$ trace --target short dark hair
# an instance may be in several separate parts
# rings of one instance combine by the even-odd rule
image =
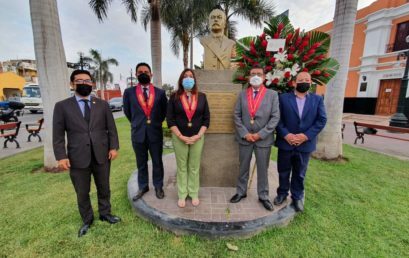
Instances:
[[[261,65],[256,64],[254,65],[250,68],[249,72],[254,69],[259,69],[263,70],[263,73],[265,73],[264,69],[262,68],[264,67],[259,66]]]
[[[75,70],[71,73],[70,78],[70,80],[73,84],[76,75],[81,74],[87,74],[91,79],[92,80],[93,80],[92,76],[90,72],[86,70],[82,70],[79,69]]]
[[[139,67],[144,66],[148,67],[150,73],[152,73],[151,68],[149,65],[149,64],[143,62],[139,63],[136,65],[135,74],[136,72],[137,71]]]

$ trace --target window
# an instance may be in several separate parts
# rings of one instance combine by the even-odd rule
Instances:
[[[406,38],[409,34],[409,21],[406,21],[406,22],[398,24],[397,29],[395,41],[394,45],[393,50],[394,51],[404,50],[409,48],[409,44],[406,42]]]
[[[360,85],[360,92],[366,92],[367,88],[367,82],[362,82]]]

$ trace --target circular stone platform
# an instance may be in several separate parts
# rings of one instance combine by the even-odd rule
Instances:
[[[267,211],[258,200],[256,188],[257,184],[257,177],[255,173],[246,198],[235,204],[229,202],[230,198],[234,195],[236,191],[234,187],[201,187],[199,193],[199,198],[201,202],[197,208],[193,206],[190,199],[187,200],[185,208],[178,208],[177,203],[176,172],[176,161],[173,153],[163,156],[163,161],[165,169],[164,188],[165,198],[160,200],[156,198],[154,188],[151,184],[150,191],[137,201],[133,203],[132,198],[138,191],[137,176],[137,170],[132,174],[128,182],[128,198],[137,215],[152,222],[162,228],[173,232],[178,235],[189,234],[195,234],[204,237],[212,238],[229,237],[249,237],[258,233],[267,228],[277,226],[284,226],[288,224],[296,214],[294,209],[290,204],[290,197],[281,206],[274,206],[274,212]],[[269,185],[271,202],[275,197],[278,184],[278,177],[276,169],[276,163],[271,160],[269,168]],[[149,161],[149,171],[151,171],[151,164]]]

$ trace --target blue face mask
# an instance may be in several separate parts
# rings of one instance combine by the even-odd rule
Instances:
[[[195,83],[195,80],[193,78],[187,77],[183,79],[182,82],[182,86],[183,86],[185,90],[190,90],[194,87]]]

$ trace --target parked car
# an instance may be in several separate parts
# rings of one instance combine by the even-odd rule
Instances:
[[[109,100],[109,104],[111,111],[122,111],[123,107],[123,99],[120,97],[116,97],[114,98],[113,98]]]
[[[43,112],[43,104],[39,85],[35,84],[30,84],[23,87],[23,94],[21,99],[20,101],[25,105],[24,109],[29,111],[32,113]]]

